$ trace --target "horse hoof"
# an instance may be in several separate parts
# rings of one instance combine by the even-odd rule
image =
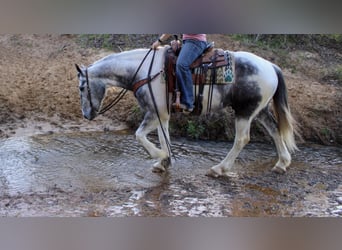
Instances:
[[[217,178],[221,176],[222,174],[215,171],[216,170],[210,169],[209,169],[206,174],[206,176],[213,177],[213,178]]]
[[[160,163],[160,165],[164,167],[164,169],[168,169],[171,165],[171,158],[170,157],[163,159]]]
[[[155,166],[157,167],[153,167],[152,170],[153,173],[164,173],[166,171],[164,167],[160,166]]]
[[[286,168],[283,168],[278,166],[274,166],[272,169],[272,172],[279,174],[285,174],[286,172]]]
[[[163,159],[162,161],[158,162],[157,162],[153,165],[152,172],[155,173],[162,173],[166,171],[166,169],[164,165],[165,163]]]
[[[233,172],[227,172],[229,171],[223,173],[225,174],[221,175],[228,178],[238,178],[239,176],[237,173]]]

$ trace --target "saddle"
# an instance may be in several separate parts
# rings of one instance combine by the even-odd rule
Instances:
[[[195,85],[195,109],[193,114],[200,114],[202,110],[202,105],[204,85],[210,85],[211,89],[214,84],[228,84],[234,82],[234,59],[232,54],[219,48],[215,49],[213,43],[209,43],[207,47],[204,51],[190,66],[192,73],[193,84]],[[166,51],[165,66],[165,77],[168,93],[173,93],[173,97],[174,107],[179,107],[180,93],[177,86],[177,82],[175,68],[179,52],[182,48],[179,46],[174,46],[171,41],[171,47]],[[171,111],[180,112],[177,108]],[[212,93],[212,91],[208,91]]]

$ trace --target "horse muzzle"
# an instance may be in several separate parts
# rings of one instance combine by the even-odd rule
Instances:
[[[90,111],[86,112],[82,111],[83,115],[84,118],[88,120],[93,120],[97,115],[97,111],[96,113],[93,109]]]

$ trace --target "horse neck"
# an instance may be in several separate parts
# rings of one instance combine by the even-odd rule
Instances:
[[[92,79],[96,78],[107,86],[112,86],[121,87],[127,89],[132,89],[133,82],[137,81],[146,77],[148,73],[148,69],[151,61],[151,56],[149,55],[141,67],[137,73],[137,71],[144,58],[148,51],[147,49],[137,49],[139,50],[134,50],[111,55],[108,56],[96,62],[89,67],[89,74],[91,75]]]

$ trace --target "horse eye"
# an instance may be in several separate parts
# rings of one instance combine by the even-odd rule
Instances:
[[[84,86],[80,86],[79,89],[81,92],[84,90]]]

